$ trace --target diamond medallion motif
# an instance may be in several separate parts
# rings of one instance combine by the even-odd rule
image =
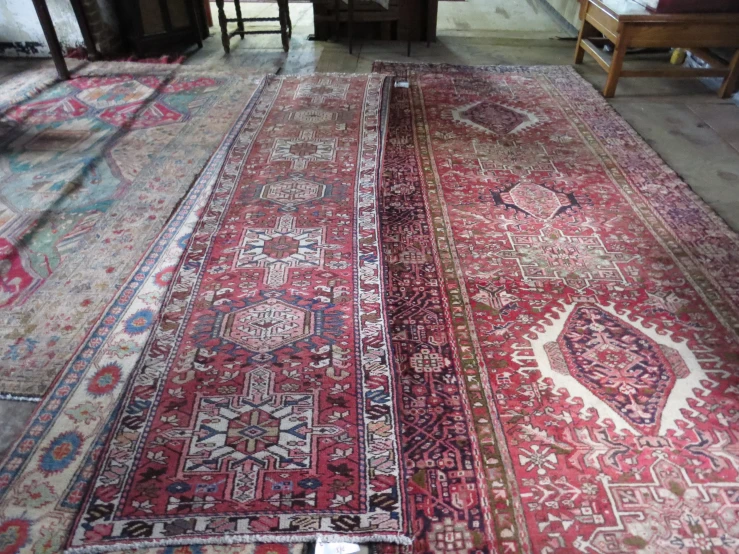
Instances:
[[[520,183],[505,191],[493,193],[493,198],[496,204],[511,208],[542,220],[549,220],[566,210],[579,205],[573,194],[569,194],[553,190],[544,185],[525,183]]]
[[[627,429],[639,435],[660,436],[675,425],[675,419],[688,404],[688,399],[695,397],[695,391],[702,388],[701,380],[705,375],[693,352],[683,343],[674,342],[670,337],[643,326],[629,314],[619,314],[610,307],[587,302],[565,306],[564,313],[545,328],[531,344],[543,379],[551,379],[557,389],[566,388],[572,396],[582,398],[587,409],[595,409],[601,418],[610,419],[619,429]]]
[[[302,131],[300,138],[290,139],[286,139],[280,138],[275,140],[269,161],[289,161],[292,165],[292,169],[297,170],[302,170],[306,168],[309,162],[334,161],[336,150],[336,140],[332,138],[314,138],[314,130]]]
[[[557,342],[568,372],[602,401],[606,403],[637,429],[648,434],[659,428],[661,413],[678,376],[659,346],[638,330],[596,306],[581,306],[572,311]],[[683,374],[681,367],[677,373]]]
[[[226,317],[221,329],[222,336],[254,352],[264,353],[273,351],[281,347],[307,337],[313,333],[313,316],[309,311],[286,303],[277,299],[269,299],[265,301],[232,313]]]
[[[287,208],[293,208],[298,205],[322,198],[323,198],[326,192],[326,185],[310,181],[300,178],[292,178],[284,181],[268,184],[262,187],[259,197],[266,200],[279,204]]]
[[[349,87],[349,83],[340,81],[334,78],[320,78],[318,82],[312,82],[302,83],[298,86],[295,94],[295,98],[309,98],[315,103],[323,103],[326,99],[340,100],[346,97]]]
[[[117,82],[93,88],[87,88],[83,90],[78,94],[78,98],[94,108],[101,109],[112,107],[120,106],[122,98],[127,103],[142,102],[155,93],[155,90],[135,80],[121,82]]]
[[[166,434],[172,439],[189,438],[190,443],[180,478],[185,482],[193,475],[234,471],[235,486],[231,493],[231,498],[241,502],[254,500],[260,482],[259,473],[270,470],[304,470],[311,467],[312,434],[334,434],[337,430],[332,426],[315,426],[313,421],[314,397],[309,394],[279,394],[274,392],[274,376],[267,368],[256,368],[248,374],[242,394],[225,396],[203,396],[199,398],[193,422],[190,428],[173,429]]]
[[[323,250],[328,247],[324,244],[324,228],[296,228],[294,215],[281,216],[274,229],[245,229],[241,239],[241,244],[233,261],[233,269],[262,268],[266,269],[265,282],[269,287],[278,287],[286,282],[288,269],[303,267],[320,267],[323,263]]]
[[[539,119],[533,114],[517,108],[512,108],[496,102],[486,100],[473,105],[452,110],[453,116],[455,120],[471,125],[476,128],[493,134],[497,136],[504,136],[517,133],[535,124],[539,123]]]
[[[568,286],[580,290],[600,281],[621,283],[626,282],[618,264],[632,261],[638,256],[615,252],[609,252],[598,236],[594,235],[567,236],[559,229],[544,227],[536,235],[516,235],[509,232],[509,239],[513,249],[500,252],[499,257],[517,260],[523,279],[556,279],[564,281]]]
[[[187,117],[161,102],[155,102],[151,103],[143,102],[137,102],[123,106],[108,108],[102,111],[98,117],[108,123],[120,127],[129,124],[131,129],[138,129],[154,127],[184,121]]]
[[[57,98],[21,104],[6,111],[5,116],[18,122],[30,125],[37,125],[69,120],[86,114],[89,110],[88,106],[73,97],[69,96],[67,97]]]

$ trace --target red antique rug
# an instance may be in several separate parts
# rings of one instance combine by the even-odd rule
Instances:
[[[409,86],[392,88],[381,191],[382,239],[388,274],[387,298],[395,361],[402,375],[403,457],[410,474],[409,494],[416,536],[413,552],[432,553],[735,553],[739,544],[739,238],[689,190],[592,88],[570,68],[478,68],[377,64],[374,70],[398,74]]]
[[[380,267],[376,186],[381,149],[380,118],[384,77],[375,75],[271,78],[228,152],[212,194],[175,274],[158,321],[125,395],[68,543],[72,551],[92,552],[153,546],[332,540],[409,543],[397,417],[396,388],[383,303],[384,285]],[[146,325],[134,319],[129,325]]]

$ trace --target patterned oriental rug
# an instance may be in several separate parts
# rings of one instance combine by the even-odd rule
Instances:
[[[568,67],[465,67],[376,63],[375,71],[397,74],[410,88],[392,88],[381,190],[382,240],[388,273],[387,299],[395,362],[402,375],[403,458],[410,474],[409,495],[416,537],[412,550],[418,553],[699,553],[730,554],[739,545],[739,309],[739,238],[679,180],[587,82]]]
[[[187,544],[228,544],[259,541],[290,542],[329,540],[409,544],[396,409],[396,387],[389,351],[378,238],[377,185],[381,148],[380,117],[384,77],[376,75],[318,75],[306,77],[270,78],[226,157],[221,172],[172,282],[149,342],[123,398],[117,419],[110,424],[109,441],[97,459],[97,472],[71,532],[70,553]]]
[[[53,69],[27,72],[3,84],[0,90],[0,396],[33,399],[42,395],[81,344],[98,317],[127,278],[219,144],[259,82],[259,77],[145,64],[109,63],[69,64],[77,67],[73,80],[56,84]],[[150,314],[130,323],[129,333],[135,334],[151,322]]]

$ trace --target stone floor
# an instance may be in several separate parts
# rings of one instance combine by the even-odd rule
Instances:
[[[735,229],[739,232],[739,107],[730,101],[722,101],[698,80],[626,79],[620,84],[617,96],[609,102],[685,180],[710,205]],[[414,44],[411,60],[463,64],[571,64],[574,49],[569,30],[550,17],[538,0],[527,0],[514,3],[504,0],[470,0],[466,2],[442,2],[440,6],[439,41],[428,48],[423,44]],[[294,29],[290,52],[283,53],[278,35],[258,35],[232,39],[232,54],[224,55],[218,34],[205,41],[204,49],[192,53],[186,63],[236,71],[275,72],[285,74],[320,72],[368,72],[376,59],[406,61],[405,44],[390,42],[359,42],[351,56],[345,44],[309,41],[308,36],[312,31],[312,10],[310,4],[290,4]],[[0,458],[23,428],[35,405],[27,402],[0,401]],[[0,59],[0,83],[11,74],[36,66],[38,61]],[[586,59],[586,63],[578,68],[582,75],[597,87],[604,85],[605,75],[593,61]],[[277,13],[274,4],[249,3],[244,9],[252,18]]]

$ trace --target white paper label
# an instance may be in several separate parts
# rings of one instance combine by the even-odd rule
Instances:
[[[355,554],[360,552],[360,546],[356,544],[335,542],[329,543],[319,541],[316,543],[315,554]]]

